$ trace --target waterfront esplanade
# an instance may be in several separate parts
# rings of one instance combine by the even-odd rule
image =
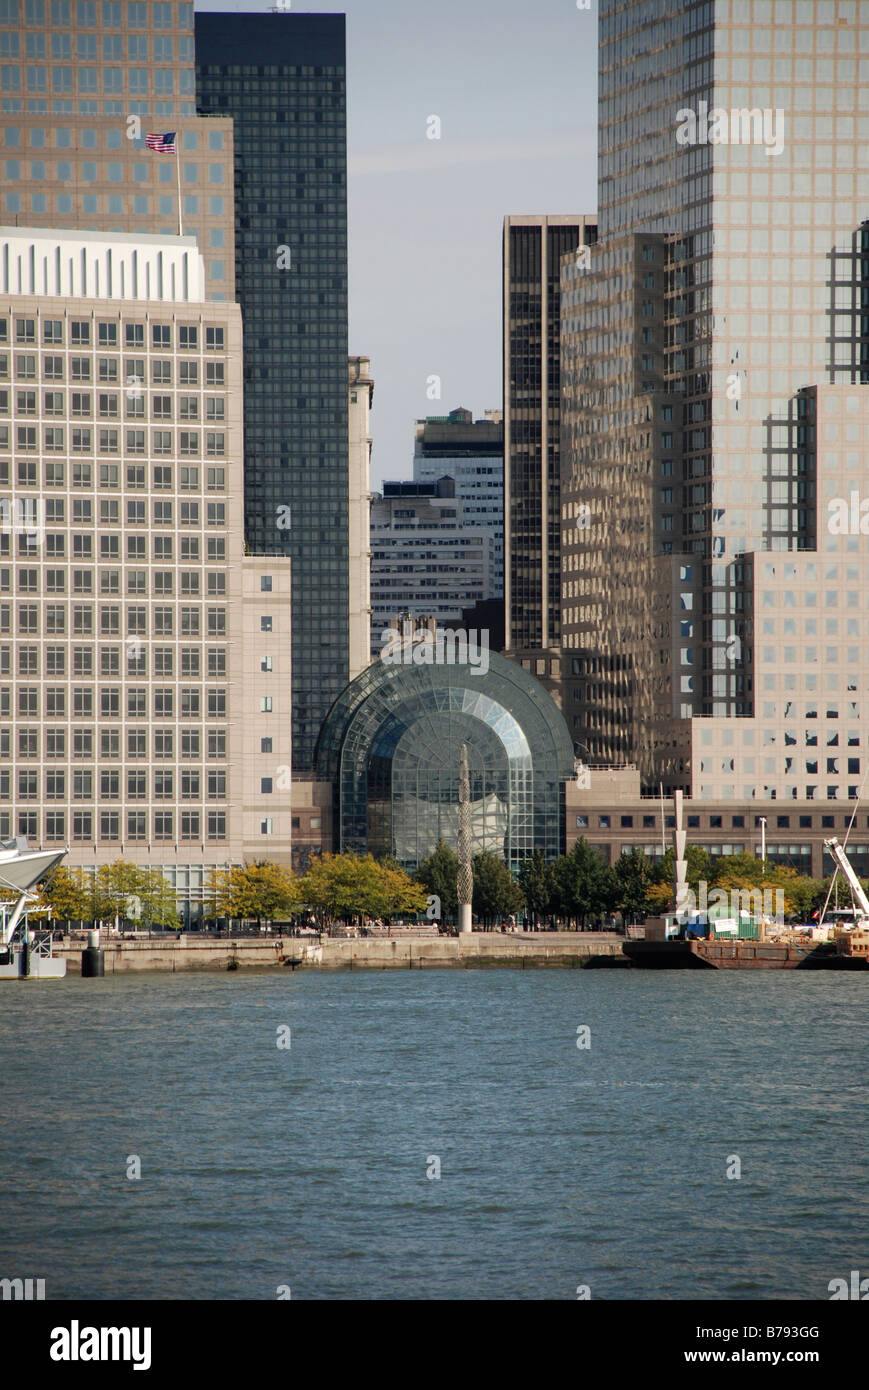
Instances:
[[[435,848],[440,837],[455,847],[460,753],[462,742],[468,744],[474,854],[487,850],[503,855],[513,870],[539,847],[548,859],[562,852],[564,841],[564,783],[573,776],[574,755],[566,724],[551,697],[526,670],[497,653],[487,652],[487,663],[433,661],[429,664],[388,664],[379,658],[344,689],[332,707],[321,730],[317,751],[317,774],[333,786],[334,842],[335,850],[392,855],[406,868],[414,868]]]

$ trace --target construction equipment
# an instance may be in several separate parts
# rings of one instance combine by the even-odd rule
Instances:
[[[858,877],[839,842],[835,837],[824,841],[825,846],[829,851],[837,866],[847,881],[851,891],[853,901],[861,914],[860,918],[855,917],[855,926],[869,927],[869,900]]]

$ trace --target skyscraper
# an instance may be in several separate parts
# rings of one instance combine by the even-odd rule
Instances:
[[[345,23],[343,15],[237,14],[196,15],[197,107],[204,114],[233,116],[235,145],[236,289],[245,325],[245,530],[252,553],[291,554],[293,569],[293,689],[294,771],[307,771],[322,718],[349,676],[349,622]]]
[[[824,0],[759,0],[722,7],[694,0],[601,0],[600,12],[599,242],[586,266],[563,262],[562,339],[565,367],[563,509],[565,580],[563,631],[572,707],[584,740],[601,759],[636,758],[646,784],[688,787],[696,796],[806,800],[856,796],[865,755],[866,620],[859,611],[867,580],[859,533],[831,529],[826,507],[859,486],[866,406],[862,308],[864,219],[869,211],[869,104],[863,69],[869,36],[867,8]]]
[[[508,652],[541,679],[560,699],[561,568],[560,547],[560,473],[559,426],[561,405],[559,323],[561,256],[595,240],[594,219],[581,216],[513,216],[505,218],[503,236],[504,527],[506,640]]]

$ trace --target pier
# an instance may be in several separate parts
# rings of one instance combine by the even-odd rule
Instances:
[[[161,939],[138,940],[103,938],[105,975],[150,971],[222,970],[249,968],[367,969],[484,968],[493,966],[579,968],[595,957],[621,958],[623,938],[614,933],[515,933],[475,932],[458,937],[406,936],[399,938],[319,938],[273,937],[213,938],[191,934]],[[81,942],[66,941],[55,946],[55,954],[66,958],[70,975],[80,973]]]

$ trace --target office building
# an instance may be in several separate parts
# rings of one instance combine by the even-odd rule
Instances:
[[[464,608],[490,595],[494,570],[494,541],[490,532],[466,525],[453,478],[445,477],[433,483],[385,482],[382,494],[374,493],[371,506],[371,651],[376,657],[383,648],[382,633],[400,613],[434,620],[441,626],[462,626]]]
[[[33,844],[70,846],[69,865],[92,869],[120,857],[164,870],[189,916],[197,917],[209,869],[255,857],[290,859],[290,559],[246,556],[242,524],[242,451],[241,315],[237,305],[206,300],[205,264],[194,239],[4,227],[0,232],[0,838],[24,834]]]
[[[210,121],[196,118],[193,5],[182,0],[123,0],[4,0],[0,7],[0,223],[13,226],[173,236],[179,234],[179,192],[182,232],[195,236],[206,264],[206,298],[231,302],[234,298],[232,121],[225,116]],[[175,153],[147,148],[148,134],[174,135]]]
[[[350,626],[349,588],[345,21],[343,15],[197,13],[195,21],[197,108],[201,114],[234,118],[236,294],[245,323],[245,531],[252,553],[293,556],[293,684],[294,768],[306,774],[322,719],[349,676]]]
[[[463,521],[466,527],[482,529],[492,535],[494,543],[494,562],[493,593],[486,598],[502,598],[504,553],[503,538],[504,497],[503,480],[503,428],[501,411],[487,410],[484,419],[474,420],[472,412],[458,407],[445,416],[431,417],[416,422],[413,468],[414,482],[434,482],[444,476],[452,476],[456,485],[456,496],[462,501]]]
[[[824,0],[784,5],[767,0],[721,7],[680,0],[667,5],[601,0],[599,240],[585,266],[563,259],[564,428],[563,512],[565,571],[563,635],[571,729],[600,761],[635,761],[645,788],[682,786],[700,800],[792,802],[810,818],[810,802],[856,798],[866,765],[866,546],[860,530],[861,469],[866,443],[865,265],[869,180],[865,157],[869,112],[863,69],[869,36],[867,8]]]
[[[595,219],[582,216],[511,216],[504,219],[503,242],[504,521],[506,640],[509,654],[535,673],[560,702],[561,572],[560,423],[560,280],[562,255],[595,242]]]

